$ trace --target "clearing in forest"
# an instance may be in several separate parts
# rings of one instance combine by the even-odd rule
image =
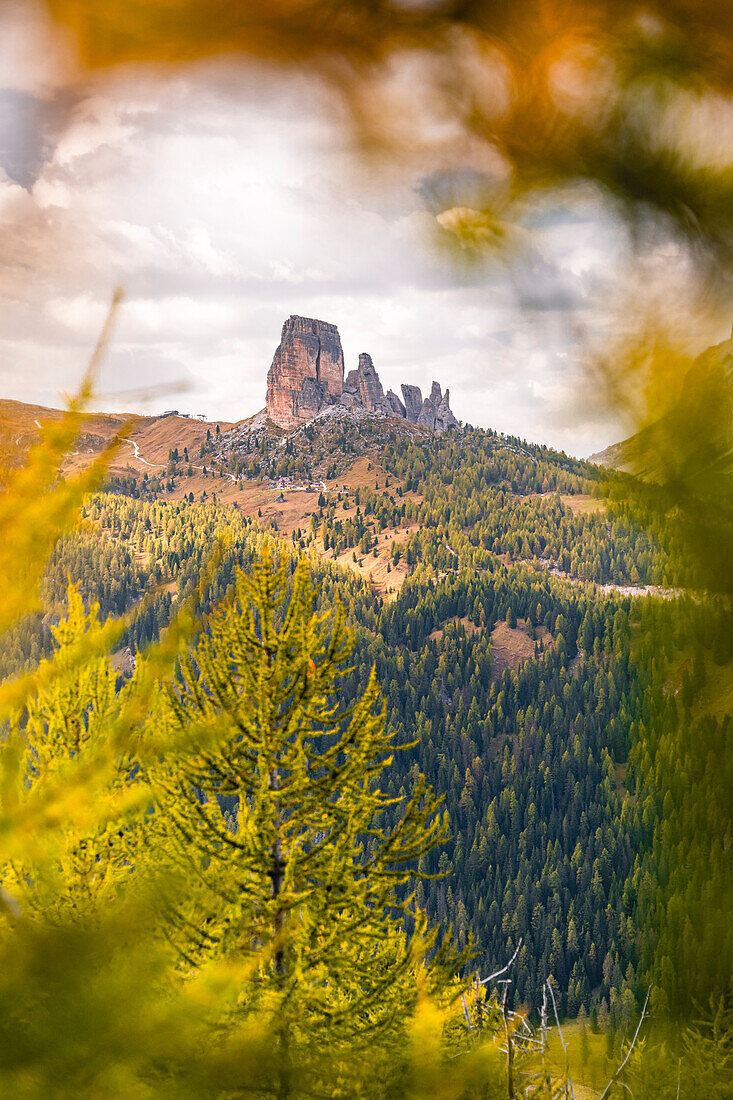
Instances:
[[[535,642],[530,635],[531,625],[523,619],[518,619],[516,628],[509,627],[504,620],[498,621],[491,634],[492,648],[492,661],[495,674],[500,674],[507,668],[515,670],[527,659],[534,657],[536,641],[547,647],[552,641],[552,636],[544,626],[538,626],[535,630],[537,637]]]
[[[483,633],[483,627],[478,626],[467,616],[461,617],[455,616],[446,621],[442,626],[432,631],[429,635],[429,640],[440,640],[443,636],[447,627],[452,623],[458,624],[462,625],[467,635],[471,636],[477,633]]]

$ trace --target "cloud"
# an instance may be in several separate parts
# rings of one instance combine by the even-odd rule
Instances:
[[[0,87],[0,167],[10,180],[29,190],[38,178],[43,166],[52,154],[73,105],[73,95],[62,91],[47,100],[18,89]]]
[[[390,169],[386,176],[358,165],[317,90],[301,79],[285,82],[266,73],[243,79],[211,64],[165,80],[130,71],[88,90],[28,86],[5,97],[11,130],[44,104],[65,103],[56,131],[40,123],[24,148],[17,144],[0,183],[0,382],[3,396],[51,404],[77,384],[115,286],[122,283],[127,297],[99,384],[109,407],[129,408],[129,394],[146,385],[186,385],[177,407],[227,419],[247,416],[264,404],[266,374],[285,317],[295,312],[337,323],[350,368],[361,351],[370,351],[386,389],[410,381],[427,390],[433,379],[450,388],[453,407],[461,419],[566,447],[576,453],[596,449],[613,438],[613,430],[591,418],[570,423],[565,415],[577,372],[569,367],[570,317],[589,309],[598,241],[591,219],[548,215],[525,266],[513,275],[494,267],[457,269],[435,250],[425,187],[415,175]],[[152,397],[147,408],[157,412],[172,405],[170,395]]]

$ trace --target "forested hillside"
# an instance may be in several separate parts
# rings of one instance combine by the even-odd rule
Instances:
[[[420,862],[431,876],[418,885],[417,901],[434,924],[453,929],[458,948],[471,947],[480,970],[496,970],[519,947],[515,987],[520,1000],[536,1012],[547,976],[560,992],[560,1011],[574,1016],[582,1008],[601,1029],[628,1031],[652,974],[667,1008],[678,1010],[715,981],[715,958],[731,957],[732,941],[712,943],[702,932],[704,906],[692,905],[663,932],[661,957],[656,931],[667,894],[695,889],[653,865],[653,837],[671,828],[701,849],[725,810],[720,804],[699,822],[691,809],[674,810],[674,785],[655,798],[648,781],[665,751],[672,768],[677,732],[695,714],[690,738],[710,747],[688,759],[698,789],[707,782],[727,718],[703,714],[704,680],[731,659],[730,648],[703,596],[645,595],[643,586],[685,586],[685,567],[677,546],[623,503],[597,499],[598,471],[561,454],[473,429],[434,437],[368,430],[361,437],[346,429],[331,440],[331,457],[314,449],[318,464],[340,464],[339,477],[315,493],[285,486],[267,490],[293,511],[284,531],[250,504],[260,482],[246,482],[235,506],[194,500],[172,454],[169,482],[113,477],[113,490],[88,499],[81,528],[56,547],[44,583],[47,615],[25,620],[5,642],[2,675],[28,667],[51,648],[49,624],[59,619],[68,577],[78,585],[85,601],[98,600],[103,616],[136,610],[120,644],[136,655],[157,637],[177,605],[194,594],[213,547],[220,541],[222,559],[204,598],[208,606],[220,599],[266,541],[309,559],[318,584],[317,608],[344,605],[356,644],[353,666],[343,682],[345,699],[365,690],[373,666],[386,701],[388,725],[409,749],[397,756],[386,778],[388,795],[402,796],[420,771],[444,798],[450,821],[450,838]],[[284,452],[275,438],[253,452],[248,439],[243,456],[232,450],[226,464],[236,477],[307,472],[308,448]],[[388,572],[381,591],[362,564],[378,555]],[[212,432],[198,461],[209,462],[218,438]],[[361,466],[342,462],[352,450],[362,452]],[[721,852],[716,874],[723,882],[726,862]]]

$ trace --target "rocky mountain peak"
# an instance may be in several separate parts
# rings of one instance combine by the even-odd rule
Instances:
[[[385,396],[385,400],[391,413],[399,418],[406,419],[406,410],[404,405],[398,396],[390,389]]]
[[[311,420],[325,403],[339,397],[343,390],[344,360],[340,337],[336,326],[321,320],[292,315],[283,324],[280,343],[276,349],[267,379],[267,412],[271,419],[282,427],[289,429]]]
[[[391,389],[386,396],[371,357],[365,352],[359,355],[358,366],[344,378],[344,358],[337,326],[320,320],[293,315],[283,325],[280,343],[274,354],[267,381],[267,416],[281,427],[290,430],[308,422],[318,415],[367,415],[398,418],[440,432],[458,423],[448,406],[448,390],[443,396],[438,382],[433,382],[430,396],[423,401],[420,388],[402,384],[404,404]]]
[[[443,395],[439,384],[433,380],[430,396],[423,401],[417,422],[420,426],[431,428],[437,432],[441,432],[452,426],[456,425],[457,421],[449,407],[449,390]]]
[[[360,353],[357,372],[359,391],[362,404],[369,412],[380,412],[387,414],[388,410],[386,405],[382,386],[370,355],[366,353]]]

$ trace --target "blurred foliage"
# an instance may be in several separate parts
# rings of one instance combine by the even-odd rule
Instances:
[[[25,464],[17,469],[0,469],[0,482],[5,490],[0,497],[0,569],[5,582],[0,600],[0,632],[4,631],[24,613],[37,608],[36,592],[48,558],[60,535],[76,524],[82,502],[87,494],[100,486],[119,440],[115,440],[83,471],[70,481],[57,478],[61,460],[77,436],[91,395],[95,373],[108,342],[122,294],[116,292],[110,312],[77,397],[70,402],[65,416],[59,421],[49,423],[43,431],[39,444],[32,449]]]
[[[469,166],[481,183],[478,199],[451,223],[469,247],[517,243],[508,225],[521,220],[528,204],[566,184],[587,181],[599,187],[637,234],[663,230],[684,243],[709,275],[729,274],[733,241],[733,174],[724,151],[711,138],[701,141],[701,128],[713,129],[733,83],[730,63],[733,23],[713,0],[574,0],[520,0],[512,5],[491,0],[441,0],[411,3],[392,0],[278,0],[264,5],[254,0],[222,0],[203,6],[191,0],[132,0],[100,6],[88,0],[46,0],[54,19],[74,33],[81,65],[98,70],[134,60],[169,65],[217,55],[236,60],[264,60],[285,68],[303,68],[337,93],[364,148],[378,146],[399,157],[417,149],[452,171]],[[451,206],[465,207],[457,194]]]
[[[610,403],[621,412],[635,433],[621,445],[621,461],[630,475],[606,486],[611,499],[627,499],[642,522],[661,521],[669,539],[677,539],[695,570],[690,586],[722,596],[730,613],[733,587],[730,564],[733,559],[733,341],[729,340],[695,358],[682,352],[662,328],[649,324],[644,330],[609,345],[596,365],[598,380],[607,387]]]

